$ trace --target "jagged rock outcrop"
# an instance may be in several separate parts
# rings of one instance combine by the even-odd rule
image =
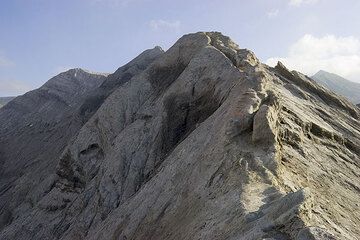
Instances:
[[[120,71],[123,77],[107,78],[98,93],[102,100],[97,102],[94,108],[81,103],[81,108],[92,113],[58,156],[56,170],[44,174],[40,172],[39,188],[30,190],[28,195],[37,194],[23,211],[24,206],[15,207],[0,233],[1,239],[293,239],[358,239],[360,235],[360,206],[356,200],[360,195],[359,161],[360,147],[360,111],[355,105],[323,88],[301,73],[290,71],[280,63],[274,68],[262,64],[251,51],[239,48],[231,39],[216,32],[200,33],[184,35],[165,54],[158,48],[153,49],[156,53],[148,65],[133,65]],[[135,69],[133,74],[125,72],[130,69]],[[105,86],[112,86],[103,93]],[[15,188],[12,194],[19,194]]]

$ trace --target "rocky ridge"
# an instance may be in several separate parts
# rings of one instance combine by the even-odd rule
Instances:
[[[69,136],[62,151],[52,155],[51,167],[57,162],[57,167],[38,172],[37,187],[27,187],[26,194],[18,189],[28,184],[23,181],[12,184],[14,190],[2,189],[0,194],[11,199],[23,198],[23,204],[1,207],[2,211],[9,209],[1,225],[0,239],[297,239],[358,239],[360,235],[360,205],[353,199],[358,199],[360,194],[359,162],[360,144],[360,112],[357,107],[343,98],[318,85],[301,73],[290,71],[280,63],[274,68],[262,64],[251,51],[239,48],[231,39],[216,32],[202,32],[183,36],[165,54],[158,48],[152,49],[153,56],[145,65],[132,64],[107,77],[99,87],[90,90],[77,109],[88,112],[76,132]],[[7,161],[13,159],[10,154],[3,162],[3,171],[8,171]],[[6,114],[0,109],[0,119]],[[34,161],[32,166],[39,166],[39,161]]]

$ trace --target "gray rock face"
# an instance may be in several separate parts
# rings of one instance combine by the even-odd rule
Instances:
[[[16,98],[0,110],[0,226],[0,230],[18,217],[31,210],[34,203],[38,201],[52,186],[57,177],[56,172],[59,157],[66,146],[97,109],[102,101],[92,101],[97,95],[106,94],[102,87],[108,81],[123,81],[121,73],[117,75],[97,74],[90,73],[81,69],[72,69],[54,77],[41,87]],[[143,53],[131,63],[140,68],[133,67],[131,71],[135,75],[142,71],[145,66],[154,60],[154,51],[148,50]],[[112,91],[111,87],[106,91]]]
[[[148,51],[146,62],[135,60],[106,78],[100,86],[88,92],[76,109],[87,112],[67,140],[64,148],[57,152],[34,149],[35,153],[52,157],[35,160],[28,158],[31,164],[18,175],[28,175],[33,166],[47,166],[46,171],[41,170],[24,181],[16,180],[11,190],[1,190],[1,196],[11,196],[6,199],[21,199],[23,204],[4,205],[0,239],[247,239],[358,239],[360,235],[360,205],[354,200],[359,198],[360,111],[357,107],[343,98],[334,94],[298,72],[291,72],[280,63],[274,69],[262,64],[251,51],[240,48],[227,37],[215,32],[207,33],[200,32],[183,36],[164,54],[159,47]],[[9,172],[11,168],[6,157],[2,170]],[[36,182],[36,186],[22,190],[30,180]],[[102,96],[93,104],[87,104],[94,96]],[[41,135],[59,137],[58,133]],[[13,154],[8,153],[8,159],[16,159]],[[73,127],[74,122],[67,122],[67,127]],[[15,141],[19,136],[8,136]]]
[[[40,193],[36,193],[35,188],[42,181],[51,179],[57,163],[57,158],[72,136],[82,125],[77,116],[73,112],[76,107],[76,100],[80,100],[91,89],[98,87],[104,80],[106,76],[89,74],[80,69],[72,69],[53,78],[39,89],[29,92],[22,96],[16,98],[3,107],[0,111],[0,193],[0,228],[2,228],[17,215],[16,210],[19,206],[23,209],[30,207],[33,200],[38,198]]]
[[[6,104],[15,98],[16,97],[0,97],[0,108],[1,108]]]

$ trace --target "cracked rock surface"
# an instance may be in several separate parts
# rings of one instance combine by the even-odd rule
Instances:
[[[0,239],[231,239],[315,240],[336,239],[360,239],[360,206],[358,202],[360,195],[360,109],[345,99],[318,85],[305,75],[288,69],[280,63],[274,69],[261,63],[251,51],[242,49],[229,38],[217,32],[200,32],[183,36],[166,53],[157,47],[147,51],[109,76],[89,75],[79,94],[57,93],[61,83],[48,87],[50,93],[55,92],[34,110],[25,94],[19,104],[9,104],[0,110],[0,121],[4,122],[11,116],[14,121],[1,127],[0,155],[1,177],[0,197],[1,201]],[[47,127],[30,126],[35,119],[48,123]],[[65,83],[65,88],[72,92],[73,87]]]

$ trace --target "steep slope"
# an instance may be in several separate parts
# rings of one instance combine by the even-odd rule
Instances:
[[[44,180],[49,172],[53,172],[55,168],[57,158],[71,137],[74,131],[76,132],[82,125],[80,121],[71,114],[74,109],[71,104],[85,96],[87,92],[99,86],[106,76],[90,74],[80,69],[73,69],[55,76],[40,88],[25,94],[16,98],[5,106],[0,111],[0,120],[1,124],[0,129],[0,194],[0,229],[13,217],[12,210],[25,200],[29,192],[34,189],[39,182]]]
[[[356,104],[360,103],[360,84],[355,82],[350,81],[346,79],[335,74],[320,70],[320,71],[315,74],[315,75],[311,77],[313,79],[318,83],[337,93],[346,97],[351,101]]]
[[[155,47],[155,48],[147,50],[125,65],[116,70],[114,73],[109,75],[99,88],[96,89],[89,93],[83,104],[81,105],[80,110],[81,115],[88,117],[88,115],[92,115],[102,104],[107,97],[118,87],[122,85],[131,79],[131,78],[145,70],[148,66],[151,63],[163,54],[165,52],[159,47]]]
[[[0,109],[2,107],[16,97],[0,97]]]
[[[60,154],[72,138],[87,121],[97,109],[99,103],[88,101],[97,93],[104,93],[102,86],[108,81],[123,82],[122,75],[130,71],[134,75],[138,74],[159,55],[159,49],[148,50],[141,54],[130,64],[124,66],[128,69],[116,75],[109,76],[90,73],[81,69],[73,69],[63,73],[51,79],[40,88],[15,99],[0,110],[0,230],[19,216],[29,211],[32,207],[51,186],[54,179],[54,175]],[[111,92],[111,87],[106,90]]]
[[[332,93],[298,72],[290,72],[280,63],[273,69],[259,62],[251,51],[240,48],[228,38],[218,33],[199,33],[184,36],[140,73],[115,88],[69,143],[58,160],[58,166],[51,179],[40,183],[49,187],[38,190],[38,197],[32,201],[29,210],[17,215],[0,232],[0,239],[248,239],[358,239],[360,235],[360,207],[356,200],[360,195],[359,161],[360,111],[345,99]]]

